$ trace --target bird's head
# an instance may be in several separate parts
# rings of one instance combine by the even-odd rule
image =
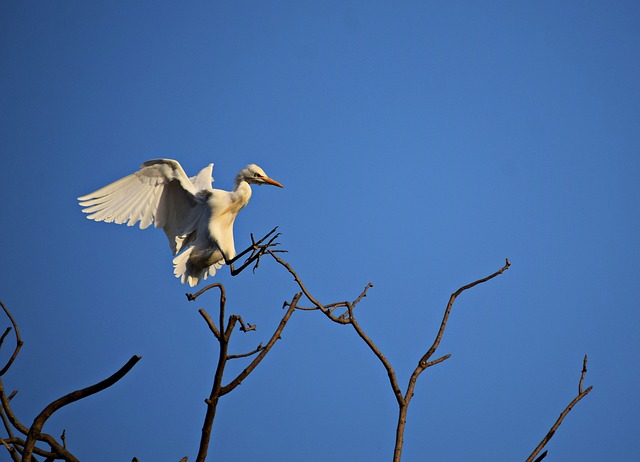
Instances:
[[[259,184],[257,185],[266,184],[271,185],[283,188],[283,185],[277,181],[268,177],[264,170],[258,166],[254,164],[250,164],[239,172],[238,176],[236,180],[245,181],[251,184]]]

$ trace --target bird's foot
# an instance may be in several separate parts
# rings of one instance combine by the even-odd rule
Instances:
[[[276,233],[277,227],[276,227],[259,240],[257,242],[253,234],[251,234],[251,238],[252,244],[246,249],[240,253],[233,259],[226,263],[230,266],[232,277],[238,274],[244,269],[252,264],[254,264],[252,271],[255,272],[259,265],[261,257],[267,253],[286,252],[286,250],[276,249],[273,248],[281,244],[275,240],[280,236],[280,233]],[[239,268],[235,268],[233,264],[240,258],[248,254],[249,255]]]

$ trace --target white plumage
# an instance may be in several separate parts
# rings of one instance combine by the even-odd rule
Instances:
[[[225,191],[212,188],[212,174],[213,164],[209,164],[194,177],[188,178],[180,164],[173,159],[156,159],[145,162],[138,171],[112,183],[92,193],[78,198],[82,211],[88,214],[88,219],[132,226],[139,222],[142,230],[153,224],[157,228],[162,228],[167,236],[173,253],[174,275],[192,287],[208,277],[214,275],[217,269],[234,258],[236,254],[233,235],[233,224],[239,211],[247,205],[252,193],[250,184],[267,184],[282,187],[280,183],[268,177],[260,167],[251,163],[236,175],[233,191]]]

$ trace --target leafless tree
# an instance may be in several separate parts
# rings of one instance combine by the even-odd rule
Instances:
[[[271,257],[292,276],[298,289],[282,307],[287,309],[267,343],[247,352],[233,354],[229,352],[229,342],[235,329],[245,332],[256,329],[238,314],[227,315],[227,303],[226,290],[222,284],[214,283],[193,294],[187,294],[188,300],[194,301],[211,289],[219,289],[217,321],[201,308],[199,313],[218,343],[218,356],[209,397],[205,399],[206,409],[196,461],[205,462],[209,450],[213,425],[219,400],[243,382],[275,345],[292,315],[297,311],[319,311],[329,320],[338,325],[350,325],[377,358],[387,373],[389,384],[398,406],[393,462],[401,461],[407,413],[419,376],[429,368],[450,358],[450,354],[436,355],[446,329],[451,311],[457,298],[464,292],[502,275],[510,266],[509,260],[499,269],[493,273],[461,287],[452,293],[444,310],[443,318],[431,345],[419,358],[405,388],[400,387],[394,368],[376,344],[367,334],[355,316],[355,310],[373,285],[369,282],[355,299],[323,304],[308,290],[298,273],[278,254],[285,251],[276,248],[278,235],[274,229],[258,242],[252,238],[252,245],[238,256],[250,255],[234,274],[252,265],[254,272],[263,257]],[[11,409],[11,400],[17,392],[6,395],[2,378],[16,359],[23,344],[17,324],[8,309],[0,303],[11,324],[0,337],[0,350],[12,329],[17,343],[10,357],[0,372],[0,416],[7,436],[0,439],[14,462],[33,460],[33,455],[44,457],[48,461],[58,460],[73,461],[79,460],[67,449],[64,431],[59,441],[42,431],[44,423],[54,412],[67,405],[104,390],[114,384],[130,371],[141,357],[134,356],[114,374],[100,382],[65,395],[46,406],[34,420],[30,428],[20,422]],[[527,462],[538,462],[545,458],[547,452],[540,453],[573,407],[591,391],[592,387],[582,390],[587,370],[587,359],[585,355],[578,387],[578,394],[568,405],[543,439],[527,459]],[[225,382],[224,372],[228,362],[241,359],[250,360],[245,368],[233,378]],[[185,456],[180,462],[188,461]]]
[[[16,340],[16,345],[8,361],[0,371],[0,416],[7,436],[0,440],[9,453],[14,462],[32,462],[34,454],[40,456],[45,457],[47,461],[62,460],[73,462],[78,460],[66,447],[65,432],[60,436],[61,443],[50,435],[42,432],[43,427],[48,418],[64,406],[80,400],[106,389],[114,384],[127,374],[140,359],[140,356],[134,356],[114,374],[99,383],[71,392],[48,404],[36,417],[29,428],[17,418],[11,408],[11,401],[18,391],[14,391],[7,396],[3,383],[2,377],[10,368],[17,357],[23,343],[17,324],[4,303],[0,302],[2,308],[12,325],[6,329],[0,339],[1,348],[6,337],[13,329]],[[49,447],[44,449],[36,445],[40,443]]]
[[[445,308],[443,318],[432,344],[420,358],[408,381],[404,393],[399,384],[394,368],[376,344],[366,333],[355,317],[355,307],[367,296],[367,292],[373,285],[369,282],[354,301],[345,301],[323,304],[307,289],[298,273],[285,261],[268,248],[267,253],[293,276],[295,282],[310,305],[306,307],[301,306],[296,309],[311,311],[319,311],[334,323],[342,325],[351,325],[361,340],[366,344],[386,370],[390,386],[397,402],[398,410],[393,461],[400,462],[402,454],[407,413],[410,402],[414,395],[415,388],[418,378],[425,370],[450,358],[451,354],[446,354],[433,359],[444,335],[450,314],[456,300],[462,293],[476,286],[487,282],[503,274],[511,265],[507,258],[502,267],[493,273],[461,287],[452,293]],[[536,456],[546,445],[571,409],[585,396],[591,391],[592,386],[583,391],[582,387],[586,373],[587,355],[583,362],[583,368],[579,384],[579,392],[563,412],[542,441],[526,461],[532,462]],[[546,455],[545,451],[535,462],[540,462]]]

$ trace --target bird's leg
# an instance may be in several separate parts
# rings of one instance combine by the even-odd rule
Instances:
[[[242,257],[251,251],[259,250],[261,244],[270,236],[276,231],[278,227],[275,227],[262,238],[259,241],[255,242],[252,234],[251,233],[252,245],[238,254],[232,259],[225,262],[229,265],[234,263]],[[226,260],[226,256],[225,259]]]
[[[274,243],[275,239],[279,236],[279,233],[272,235],[278,229],[277,226],[258,241],[254,240],[253,234],[251,234],[252,245],[237,255],[232,259],[228,260],[225,256],[225,263],[230,266],[231,273],[232,277],[237,275],[255,261],[256,265],[254,269],[258,266],[260,257],[264,255],[265,251],[271,247],[278,245],[278,243]],[[239,268],[234,268],[234,263],[244,256],[251,251],[250,255]],[[271,236],[271,238],[264,245],[263,242]]]

